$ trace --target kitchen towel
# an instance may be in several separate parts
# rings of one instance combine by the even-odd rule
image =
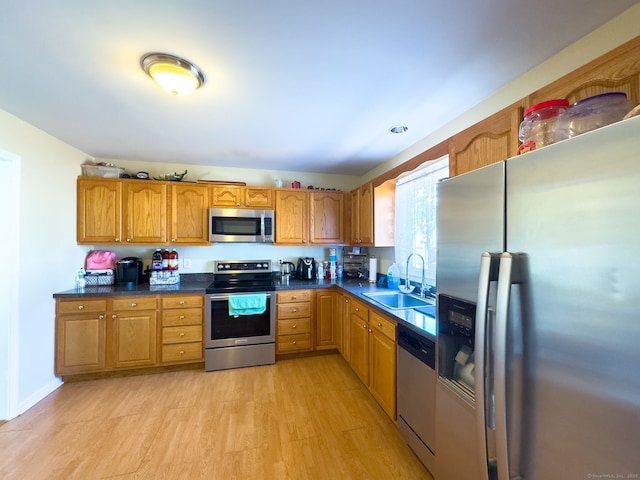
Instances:
[[[252,315],[264,313],[266,309],[266,305],[267,293],[260,293],[258,294],[230,295],[228,299],[228,311],[230,316],[237,317],[243,315]]]

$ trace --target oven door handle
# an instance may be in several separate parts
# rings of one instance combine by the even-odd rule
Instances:
[[[223,301],[228,300],[229,296],[234,295],[251,294],[253,293],[246,292],[236,293],[213,294],[209,295],[208,299],[212,301]],[[266,294],[268,299],[270,299],[272,295],[271,292],[258,292],[260,293],[264,293]]]

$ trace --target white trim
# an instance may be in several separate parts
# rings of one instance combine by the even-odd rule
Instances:
[[[0,335],[6,334],[6,338],[0,338],[0,350],[6,350],[6,372],[2,372],[2,377],[6,377],[6,385],[0,385],[0,392],[4,392],[5,396],[0,403],[0,419],[10,420],[18,415],[19,371],[19,309],[18,282],[9,280],[1,285],[5,292],[7,301],[5,323],[0,325]],[[0,241],[0,250],[12,252],[12,254],[3,256],[3,273],[6,279],[17,279],[19,274],[19,246],[20,170],[20,157],[12,153],[0,149],[0,162],[8,162],[9,176],[3,172],[2,187],[9,200],[8,204],[9,208],[4,209],[3,223],[9,235],[3,235]]]
[[[53,392],[58,388],[64,383],[60,378],[55,378],[52,380],[25,399],[18,405],[18,415],[20,415],[35,405]]]

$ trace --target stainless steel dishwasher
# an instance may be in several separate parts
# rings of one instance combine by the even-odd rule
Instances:
[[[435,466],[435,393],[436,383],[435,360],[435,342],[425,334],[422,334],[399,323],[398,332],[397,369],[398,427],[401,434],[407,443],[425,466],[433,473]]]

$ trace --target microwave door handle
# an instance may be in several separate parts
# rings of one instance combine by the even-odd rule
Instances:
[[[265,215],[266,214],[262,213],[260,219],[261,217],[261,241],[264,242],[265,242]]]
[[[476,412],[476,435],[478,443],[478,451],[480,463],[482,467],[482,476],[479,480],[489,480],[489,463],[494,461],[488,458],[487,437],[488,409],[487,400],[491,395],[488,378],[493,366],[487,364],[491,356],[487,354],[488,345],[487,334],[490,330],[488,326],[489,295],[491,282],[497,280],[499,254],[484,252],[481,256],[475,326],[474,354],[475,362],[475,371],[474,376]]]

